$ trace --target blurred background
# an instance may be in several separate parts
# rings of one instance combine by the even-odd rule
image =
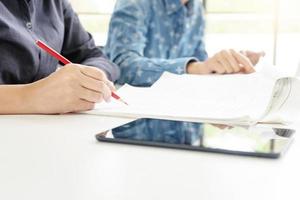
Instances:
[[[210,55],[224,48],[234,48],[238,50],[250,49],[249,50],[265,51],[267,54],[264,63],[276,65],[288,72],[296,72],[300,57],[300,0],[207,0],[202,0],[206,13],[206,40],[207,50]],[[106,41],[110,17],[116,0],[70,0],[74,8],[78,13],[81,20],[86,29],[94,35],[97,45],[105,45]]]

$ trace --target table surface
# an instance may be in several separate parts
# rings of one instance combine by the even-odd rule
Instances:
[[[126,123],[129,119],[112,118],[78,114],[76,115],[29,116],[0,116],[0,199],[7,200],[69,200],[111,200],[126,199],[130,200],[141,199],[151,200],[156,199],[174,199],[231,200],[250,199],[300,200],[300,144],[298,134],[296,134],[295,140],[285,156],[276,160],[198,152],[116,144],[100,143],[95,140],[95,133]]]

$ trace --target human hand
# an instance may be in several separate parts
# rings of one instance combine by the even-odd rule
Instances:
[[[107,78],[105,73],[101,70],[97,68],[74,64],[70,64],[63,67],[59,70],[55,72],[48,77],[27,86],[28,91],[26,96],[27,100],[26,102],[30,102],[29,109],[30,109],[29,113],[52,114],[75,112],[84,111],[93,109],[95,104],[104,100],[109,101],[113,90],[115,90],[114,86]]]
[[[240,53],[241,53],[247,57],[248,57],[248,58],[251,62],[254,66],[255,65],[259,62],[260,58],[264,57],[265,56],[265,52],[263,51],[259,52],[255,52],[246,50],[247,51],[240,51]]]
[[[223,50],[216,54],[212,57],[203,62],[194,62],[190,63],[187,67],[187,73],[192,74],[209,74],[213,73],[222,74],[243,73],[251,73],[255,71],[254,68],[253,64],[251,62],[246,56],[241,53],[231,49],[232,50]]]

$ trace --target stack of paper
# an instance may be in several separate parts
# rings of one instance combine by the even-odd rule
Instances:
[[[278,113],[284,114],[283,105],[291,94],[291,89],[287,89],[291,86],[292,81],[286,78],[279,79],[268,76],[262,73],[226,75],[177,75],[165,72],[162,76],[151,88],[142,88],[126,85],[119,89],[118,93],[123,99],[129,103],[129,107],[113,100],[111,103],[102,103],[97,105],[96,109],[86,113],[99,115],[138,118],[149,118],[199,122],[204,122],[234,124],[247,125],[258,122],[271,123],[282,123],[286,121],[279,116]],[[293,117],[298,116],[298,112],[293,111]],[[291,104],[289,104],[286,109],[291,111]],[[299,79],[297,82],[299,86],[297,92],[300,93]],[[295,105],[295,97],[291,103]],[[291,114],[287,113],[285,117]]]

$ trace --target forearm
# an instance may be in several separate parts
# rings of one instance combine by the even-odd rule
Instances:
[[[0,85],[0,114],[61,114],[73,112],[78,112],[90,110],[94,108],[95,103],[99,103],[104,100],[108,101],[114,88],[112,84],[107,79],[105,73],[94,67],[82,66],[84,65],[69,64],[45,78],[30,84],[22,85]]]
[[[235,51],[235,50],[230,49],[232,50],[223,50],[219,52],[212,57],[203,62],[191,62],[187,67],[187,73],[192,74],[208,74],[213,73],[222,74],[243,73],[251,73],[255,71],[252,64],[249,59],[240,53]]]
[[[0,114],[25,114],[30,113],[30,110],[32,106],[28,100],[28,85],[0,85]]]
[[[153,84],[161,75],[165,71],[178,74],[182,74],[186,73],[186,66],[189,62],[198,60],[195,58],[185,58],[169,59],[165,59],[149,58],[136,55],[132,53],[128,53],[117,57],[117,59],[113,61],[120,66],[122,73],[118,83],[121,84],[127,83],[138,86],[149,86]]]
[[[187,65],[186,72],[188,74],[210,74],[211,72],[210,68],[208,66],[207,67],[205,62],[204,62],[198,61],[200,62],[191,62]]]

